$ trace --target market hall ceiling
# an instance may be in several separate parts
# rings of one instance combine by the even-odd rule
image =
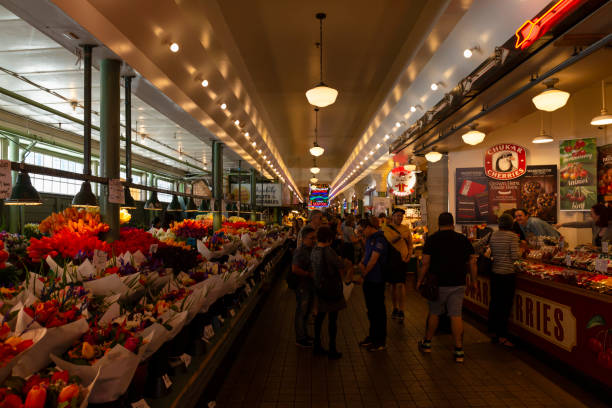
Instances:
[[[306,185],[312,163],[308,150],[313,141],[314,114],[303,93],[318,82],[318,53],[314,45],[318,38],[318,22],[314,17],[317,12],[326,12],[325,31],[325,80],[341,92],[335,105],[320,111],[320,142],[327,150],[317,164],[323,169],[320,180],[331,181],[358,141],[407,63],[423,45],[433,51],[442,38],[431,35],[443,25],[451,28],[470,6],[472,1],[336,1],[181,1],[157,0],[153,8],[150,1],[88,0],[84,1],[52,0],[54,4],[163,92],[180,107],[187,111],[231,148],[259,159],[257,149],[265,144],[285,175],[291,173],[299,185]],[[232,123],[237,118],[243,129],[249,128],[261,137],[254,149]],[[175,54],[169,51],[169,42],[179,43],[180,51]],[[202,89],[201,79],[209,80],[208,88]],[[227,103],[227,112],[219,109],[220,103]]]

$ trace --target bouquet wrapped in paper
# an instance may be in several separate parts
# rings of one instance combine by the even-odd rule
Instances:
[[[15,333],[11,333],[11,329],[7,323],[3,323],[0,327],[0,383],[4,381],[10,374],[13,368],[22,356],[30,350],[32,346],[43,338],[46,333],[46,329],[42,329],[32,330],[20,336],[16,335]]]

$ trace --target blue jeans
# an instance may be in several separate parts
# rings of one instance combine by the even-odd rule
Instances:
[[[314,295],[314,288],[299,287],[295,290],[296,298],[295,327],[296,341],[301,341],[309,338],[307,328],[309,316],[312,310]]]

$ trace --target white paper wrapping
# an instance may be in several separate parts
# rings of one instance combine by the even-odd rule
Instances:
[[[28,331],[19,337],[23,340],[32,340],[34,344],[33,344],[27,349],[18,354],[11,360],[7,364],[0,368],[0,383],[2,383],[10,374],[14,366],[18,363],[20,359],[33,349],[33,348],[45,335],[47,330],[48,329],[44,328]]]
[[[173,311],[169,311],[163,314],[167,316],[162,317],[162,321],[171,326],[171,330],[167,330],[163,325],[156,323],[148,327],[141,332],[141,335],[146,338],[150,336],[151,340],[147,347],[147,349],[143,355],[141,360],[145,360],[154,354],[164,343],[173,339],[180,331],[184,326],[188,315],[187,311],[177,313]]]
[[[122,296],[126,295],[130,290],[130,289],[117,274],[112,274],[95,280],[83,282],[84,288],[90,291],[92,294],[105,297],[118,294]]]

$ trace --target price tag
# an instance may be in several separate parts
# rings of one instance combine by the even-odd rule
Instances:
[[[571,261],[571,257],[568,253],[565,257],[565,262],[566,266],[571,267],[572,265]]]
[[[182,360],[186,368],[191,364],[192,358],[189,354],[188,354],[185,353],[180,356],[181,362]]]
[[[602,241],[602,251],[604,254],[608,254],[609,246],[609,245],[608,241]]]
[[[123,187],[122,183],[120,179],[110,179],[108,185],[108,199],[109,203],[120,204],[124,204],[125,196]]]
[[[150,408],[150,407],[146,401],[147,400],[142,399],[140,400],[135,402],[131,404],[131,407],[134,408]]]
[[[235,317],[236,313],[234,310],[235,309],[230,309],[230,310],[229,312],[231,317]]]
[[[149,253],[152,254],[156,253],[158,248],[158,244],[151,244],[149,249]]]
[[[96,249],[94,250],[93,261],[94,267],[95,267],[98,272],[106,267],[107,258],[107,254],[103,251],[101,251]]]
[[[204,340],[208,340],[212,338],[214,335],[214,330],[212,325],[211,324],[204,326],[204,331],[203,338]]]
[[[172,382],[169,377],[168,374],[164,374],[162,377],[162,379],[166,388],[167,389],[168,389],[172,386]]]
[[[12,189],[11,163],[9,160],[8,160],[0,160],[0,199],[6,199],[10,197]]]

